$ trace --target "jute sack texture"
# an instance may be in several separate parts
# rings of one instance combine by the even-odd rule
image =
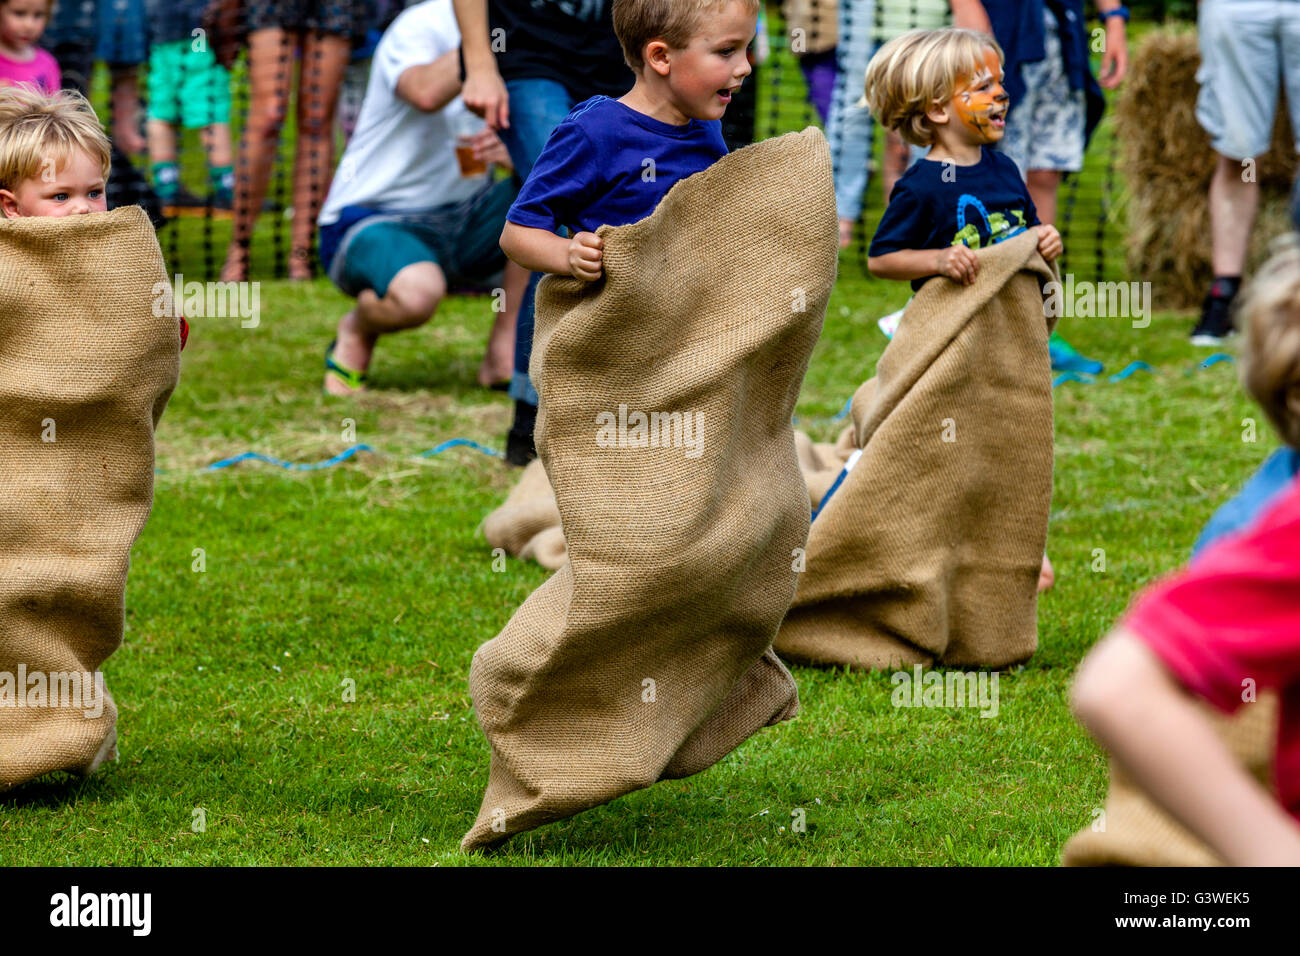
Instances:
[[[536,440],[559,510],[569,560],[527,599],[500,634],[477,650],[470,672],[470,693],[492,753],[489,780],[478,818],[462,843],[469,850],[593,807],[662,779],[705,770],[762,727],[793,716],[797,709],[797,688],[769,646],[797,586],[792,554],[807,540],[809,505],[794,446],[791,416],[836,274],[837,226],[828,145],[813,129],[748,146],[674,186],[652,215],[635,225],[603,229],[605,278],[593,284],[551,276],[540,285],[532,373],[541,397]],[[690,413],[695,441],[638,447],[632,413]],[[627,442],[601,431],[602,421],[628,416]]]
[[[541,458],[528,464],[504,503],[485,518],[482,531],[492,549],[501,548],[512,556],[533,559],[549,570],[557,570],[567,557],[558,507]]]
[[[1067,841],[1062,854],[1063,866],[1221,866],[1225,862],[1198,838],[1153,803],[1135,786],[1133,781],[1112,760],[1110,787],[1102,816]],[[1204,712],[1239,763],[1273,793],[1273,766],[1276,749],[1279,713],[1278,698],[1274,693],[1261,693],[1256,702],[1245,704],[1230,717],[1204,704]]]
[[[1045,544],[1052,484],[1053,418],[1048,338],[1054,319],[1046,316],[1042,288],[1057,275],[1037,252],[1037,229],[976,252],[981,264],[975,283],[967,287],[941,277],[928,281],[908,306],[897,333],[878,362],[877,375],[858,390],[851,403],[856,445],[864,453],[812,525],[799,590],[774,646],[786,658],[816,664],[883,670],[912,664],[999,667],[1029,658],[1036,648],[1036,586]]]
[[[483,524],[483,533],[492,549],[500,548],[512,556],[536,562],[549,570],[557,570],[568,557],[558,508],[542,462],[539,458],[528,465],[503,504],[487,516]],[[846,426],[836,443],[816,443],[803,431],[795,431],[794,436],[799,465],[809,489],[811,507],[817,507],[855,447],[856,436],[852,426]]]
[[[0,462],[0,674],[28,676],[24,706],[0,706],[0,790],[55,770],[89,771],[113,749],[117,710],[110,696],[82,686],[80,700],[67,677],[59,693],[36,694],[32,674],[43,675],[48,687],[58,674],[94,674],[121,643],[124,620],[124,593],[130,550],[153,504],[154,429],[179,376],[179,336],[175,317],[154,315],[155,284],[167,281],[162,255],[148,219],[137,206],[106,213],[67,217],[0,220]]]

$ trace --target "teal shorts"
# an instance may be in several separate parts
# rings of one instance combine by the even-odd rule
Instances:
[[[186,39],[153,46],[149,61],[148,90],[149,99],[147,111],[148,118],[191,129],[230,123],[231,101],[228,71],[217,63],[213,54],[206,46],[199,52],[194,49],[195,41]]]

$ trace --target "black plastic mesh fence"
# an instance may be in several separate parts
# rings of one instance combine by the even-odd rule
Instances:
[[[336,163],[359,111],[373,48],[383,30],[407,3],[402,0],[336,0],[290,4],[266,0],[58,0],[44,42],[61,64],[65,85],[87,92],[115,142],[109,205],[140,203],[154,217],[171,270],[193,278],[304,278],[321,273],[315,252],[315,223]],[[832,145],[840,211],[854,221],[846,261],[865,270],[866,248],[884,205],[882,181],[906,163],[907,155],[855,107],[866,62],[881,42],[908,28],[949,23],[948,0],[787,0],[766,3],[755,51],[755,70],[724,119],[724,134],[731,148],[810,125],[825,128]],[[1076,275],[1102,278],[1122,269],[1122,224],[1116,217],[1115,142],[1107,116],[1088,147],[1083,172],[1064,177],[1056,222],[1065,240],[1067,265]],[[1195,19],[1193,0],[1131,1],[1135,27],[1169,18]],[[289,9],[314,10],[312,24],[326,29],[276,29],[277,16]],[[238,52],[228,71],[216,61],[225,51]]]

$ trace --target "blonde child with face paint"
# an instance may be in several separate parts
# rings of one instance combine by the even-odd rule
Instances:
[[[1008,99],[1002,85],[1002,52],[991,36],[964,29],[914,30],[887,43],[873,58],[866,73],[866,101],[883,126],[897,131],[908,143],[930,147],[926,159],[913,165],[899,180],[869,249],[868,268],[875,277],[911,281],[914,290],[936,275],[965,284],[974,283],[979,261],[972,251],[1001,241],[1040,223],[1033,202],[1014,162],[990,148],[1003,138]],[[1063,249],[1058,231],[1050,225],[1040,228],[1039,250],[1048,261],[1057,258]]]
[[[1002,50],[991,36],[964,28],[910,31],[886,43],[872,59],[866,71],[865,101],[883,127],[897,131],[906,142],[930,148],[926,157],[907,170],[897,182],[869,250],[868,267],[874,277],[910,281],[914,291],[935,277],[968,285],[974,283],[980,264],[974,251],[1039,226],[1038,249],[1046,260],[1055,260],[1062,253],[1062,240],[1054,226],[1041,224],[1026,185],[1014,161],[991,148],[1003,137],[1009,100],[1003,88]],[[1044,555],[1038,589],[1050,588],[1055,577],[1050,563]]]

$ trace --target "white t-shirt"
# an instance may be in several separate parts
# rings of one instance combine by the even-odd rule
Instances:
[[[430,63],[461,44],[451,0],[428,0],[401,12],[383,36],[374,53],[369,82],[355,131],[339,164],[317,223],[324,226],[335,222],[345,206],[359,206],[396,211],[419,211],[465,200],[485,185],[487,176],[462,178],[455,153],[454,120],[468,112],[459,95],[436,113],[421,112],[396,94],[397,83],[405,69]]]

